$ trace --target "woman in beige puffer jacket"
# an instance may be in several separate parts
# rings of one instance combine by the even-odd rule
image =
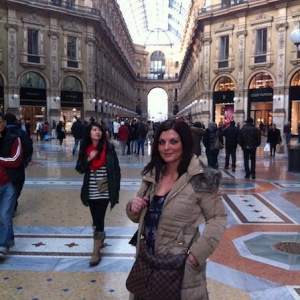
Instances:
[[[126,211],[129,218],[134,222],[139,224],[138,238],[144,234],[150,251],[158,255],[174,255],[186,251],[191,240],[190,252],[186,261],[184,277],[181,288],[181,300],[208,300],[208,294],[206,284],[206,261],[216,248],[225,230],[227,222],[227,216],[218,189],[221,178],[220,172],[204,165],[193,153],[193,137],[189,127],[185,122],[174,120],[168,120],[159,125],[153,144],[151,160],[143,171],[142,183],[136,197],[128,203]],[[149,228],[149,217],[153,203],[157,197],[162,201],[160,214],[154,217],[159,220],[154,228],[155,234],[150,236],[149,232],[153,232],[153,228]],[[205,227],[202,233],[199,232],[199,225],[205,221]],[[148,201],[151,205],[148,210]]]

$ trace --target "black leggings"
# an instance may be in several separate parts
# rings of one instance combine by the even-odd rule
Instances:
[[[88,201],[90,210],[92,216],[93,222],[93,226],[96,226],[96,231],[100,232],[104,232],[104,221],[107,208],[109,203],[109,199],[100,199],[102,200],[97,201],[99,200],[93,201],[94,200]]]

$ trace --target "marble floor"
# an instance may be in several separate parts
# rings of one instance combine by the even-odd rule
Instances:
[[[125,205],[135,194],[140,182],[140,172],[149,159],[150,146],[147,147],[145,156],[122,156],[117,148],[122,171],[121,192],[120,202],[112,211],[108,210],[105,221],[107,238],[103,250],[103,259],[97,267],[89,268],[88,263],[92,248],[92,231],[89,210],[81,204],[79,195],[83,177],[75,171],[76,156],[72,155],[73,138],[69,135],[61,147],[56,140],[45,142],[35,141],[33,161],[26,171],[26,181],[14,219],[15,237],[15,244],[4,262],[0,263],[0,300],[45,300],[68,299],[73,300],[114,299],[119,300],[128,299],[125,281],[133,263],[135,248],[127,243],[137,227],[125,215]],[[300,173],[288,172],[288,153],[271,157],[260,147],[257,154],[257,170],[256,179],[244,179],[242,151],[238,148],[236,171],[224,170],[224,149],[219,154],[219,165],[223,176],[220,188],[228,215],[228,227],[218,249],[208,260],[207,275],[210,300],[285,300],[300,299]],[[202,155],[202,159],[206,163],[206,156]],[[264,138],[262,146],[266,143]]]

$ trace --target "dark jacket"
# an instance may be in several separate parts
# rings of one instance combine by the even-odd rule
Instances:
[[[238,142],[241,147],[243,150],[248,149],[256,149],[261,143],[261,135],[258,129],[253,124],[247,123],[246,125],[241,128],[239,133]]]
[[[119,196],[121,175],[119,163],[117,155],[115,149],[114,145],[112,143],[108,143],[106,157],[107,176],[110,205],[111,209],[115,206],[115,204],[119,203]],[[82,203],[86,206],[88,206],[89,193],[88,188],[89,190],[89,179],[91,171],[89,167],[91,163],[87,161],[87,156],[82,160],[78,160],[75,168],[80,174],[84,174],[83,185],[81,189],[81,197]]]
[[[268,131],[267,142],[267,143],[274,144],[280,144],[282,142],[280,130],[276,128],[275,129],[274,131],[272,128]]]
[[[84,125],[78,120],[74,122],[71,128],[71,130],[72,134],[75,139],[82,139],[83,137],[84,129]]]
[[[237,148],[239,132],[239,129],[233,125],[231,123],[222,133],[225,138],[225,148],[227,148],[232,149]]]
[[[2,133],[3,137],[0,140],[0,176],[2,181],[8,178],[11,183],[16,186],[22,183],[25,179],[25,175],[24,166],[22,162],[23,160],[23,154],[21,142],[17,136],[10,133],[6,127]],[[7,158],[12,158],[9,160],[5,159]]]
[[[217,128],[215,124],[215,123],[210,122],[208,127],[205,131],[205,134],[203,138],[203,143],[206,149],[206,151],[214,151],[217,149],[214,149],[214,141],[215,139],[216,133],[218,130],[219,138],[220,142],[223,143],[222,133],[222,129],[221,128]]]
[[[194,152],[197,156],[201,155],[201,143],[203,136],[205,133],[205,129],[194,126],[192,126],[191,129],[195,143],[195,152]]]

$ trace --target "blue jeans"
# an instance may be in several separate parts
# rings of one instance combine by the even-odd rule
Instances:
[[[132,140],[131,143],[131,151],[132,153],[137,152],[138,149],[137,140]]]
[[[77,148],[79,143],[80,143],[82,139],[76,139],[75,137],[75,143],[72,150],[75,152]]]
[[[14,233],[13,232],[13,216],[16,199],[16,190],[14,186],[10,183],[0,186],[0,252],[7,253],[8,249],[9,249],[10,241],[13,237]]]
[[[145,139],[139,139],[137,140],[138,146],[137,154],[141,153],[140,152],[140,148],[142,152],[142,155],[144,155],[144,149]]]

